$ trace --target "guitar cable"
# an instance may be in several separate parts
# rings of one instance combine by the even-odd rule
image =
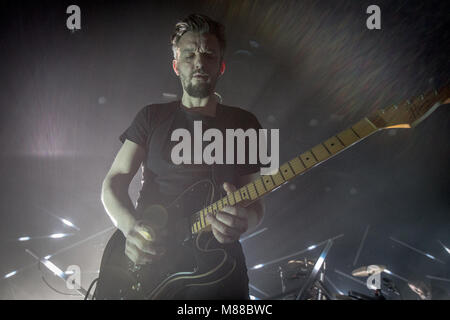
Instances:
[[[91,283],[84,298],[84,300],[88,300],[89,294],[90,296],[90,291],[91,291],[93,286],[97,281],[98,283],[99,277],[95,279],[91,282]],[[95,290],[94,292],[91,300],[95,300]]]
[[[41,278],[46,285],[52,290],[59,294],[69,296],[79,296],[79,294],[66,293],[58,290],[49,284],[47,280],[45,278],[43,274],[41,277]]]

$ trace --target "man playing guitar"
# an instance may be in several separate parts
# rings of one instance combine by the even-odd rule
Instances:
[[[202,121],[204,127],[220,129],[223,133],[226,128],[259,129],[260,125],[258,121],[251,113],[235,107],[225,106],[219,102],[214,91],[218,79],[225,71],[224,53],[226,44],[223,26],[204,15],[193,14],[176,24],[172,40],[174,56],[172,66],[182,85],[183,93],[181,101],[147,106],[141,109],[130,126],[120,137],[123,144],[116,156],[109,171],[103,181],[101,197],[105,209],[115,225],[126,239],[125,254],[136,265],[151,265],[167,253],[163,243],[159,239],[161,231],[139,217],[137,210],[162,199],[170,201],[195,182],[203,179],[211,181],[228,194],[259,176],[259,165],[242,164],[230,165],[183,164],[174,165],[170,157],[171,145],[170,135],[174,129],[183,128],[192,131],[193,121]],[[248,280],[245,260],[239,240],[243,233],[259,224],[263,216],[264,204],[259,200],[246,207],[237,204],[224,206],[216,215],[209,214],[206,219],[210,223],[213,236],[211,246],[225,249],[237,261],[237,266],[228,278],[206,286],[190,286],[181,292],[176,298],[191,299],[248,299]],[[143,185],[135,208],[128,194],[129,185],[141,165],[143,170]],[[165,116],[159,116],[166,111]]]

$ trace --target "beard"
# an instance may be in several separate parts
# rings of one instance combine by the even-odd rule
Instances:
[[[192,97],[201,98],[205,98],[209,96],[213,91],[213,89],[210,83],[201,83],[193,84],[190,82],[185,88],[186,92]]]
[[[187,79],[182,79],[183,86],[185,90],[191,97],[200,98],[205,98],[211,95],[214,91],[217,78],[209,76],[211,77],[208,78],[212,81],[208,82],[199,82],[201,81],[194,83],[192,82],[193,78],[193,76],[189,76],[191,77]]]

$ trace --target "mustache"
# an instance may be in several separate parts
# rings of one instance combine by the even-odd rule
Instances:
[[[202,70],[198,70],[200,71],[196,71],[192,73],[191,77],[193,77],[197,75],[204,76],[209,76],[209,74]]]

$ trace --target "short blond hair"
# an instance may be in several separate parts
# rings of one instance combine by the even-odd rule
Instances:
[[[192,14],[176,23],[174,31],[171,38],[172,48],[175,60],[177,58],[176,54],[179,40],[185,33],[189,31],[201,33],[209,33],[214,35],[218,40],[220,46],[220,50],[221,60],[223,60],[224,55],[226,46],[225,27],[220,23],[211,19],[208,16],[200,14]]]

